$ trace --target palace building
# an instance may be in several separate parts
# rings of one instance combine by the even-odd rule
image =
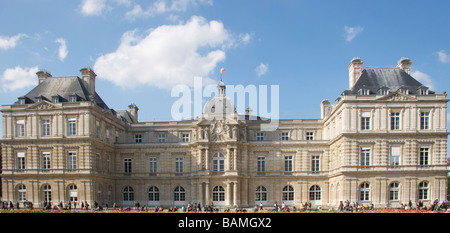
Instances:
[[[251,115],[250,110],[242,114],[237,113],[233,103],[225,94],[225,84],[220,80],[216,95],[206,104],[202,115],[188,120],[160,122],[139,122],[138,107],[132,103],[127,110],[114,110],[109,108],[96,91],[95,86],[96,73],[89,68],[81,69],[81,76],[53,77],[46,71],[37,72],[38,85],[14,103],[2,106],[2,169],[1,180],[3,201],[21,202],[32,201],[35,207],[41,207],[45,203],[66,203],[97,202],[103,205],[132,206],[135,202],[148,206],[161,205],[165,207],[179,206],[195,203],[247,207],[262,204],[266,206],[284,203],[289,206],[307,202],[326,208],[336,208],[341,201],[357,202],[364,205],[373,204],[377,207],[398,207],[402,203],[422,201],[427,205],[437,199],[443,202],[447,194],[447,95],[435,93],[411,76],[411,60],[402,58],[395,67],[362,67],[363,61],[355,57],[349,64],[349,87],[332,103],[326,99],[320,104],[321,119],[279,119],[277,130],[265,131],[262,126],[272,120]]]

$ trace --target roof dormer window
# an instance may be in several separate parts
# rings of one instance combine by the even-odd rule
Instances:
[[[420,95],[428,95],[429,93],[428,88],[424,86],[420,86],[422,87],[419,87],[417,93]]]
[[[368,89],[360,89],[359,92],[360,95],[369,95],[370,94],[370,90]]]
[[[78,95],[74,94],[72,95],[70,95],[69,99],[70,97],[70,102],[77,102],[78,100]]]
[[[408,95],[409,95],[409,89],[405,88],[400,88],[398,91],[403,94]]]
[[[54,96],[52,96],[52,102],[55,103],[59,103],[60,101],[60,96],[58,95]]]
[[[389,95],[390,94],[389,89],[390,88],[384,87],[383,87],[378,90],[378,94],[383,95]]]
[[[19,97],[18,100],[18,104],[19,104],[23,105],[26,104],[25,97]]]

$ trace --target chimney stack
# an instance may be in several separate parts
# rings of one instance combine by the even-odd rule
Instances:
[[[402,57],[398,62],[397,67],[401,68],[402,69],[407,73],[410,74],[411,70],[411,66],[412,62],[410,59]]]
[[[349,74],[349,89],[353,89],[352,88],[358,80],[361,75],[362,71],[362,66],[363,62],[364,61],[359,58],[356,57],[352,59],[350,65],[348,66]]]
[[[91,95],[95,95],[95,81],[96,75],[92,69],[88,67],[89,68],[84,68],[80,70],[82,78],[82,80],[84,80]]]
[[[138,111],[139,109],[135,104],[131,104],[127,107],[129,107],[129,110],[132,117],[134,118],[135,122],[138,122]]]
[[[38,71],[36,74],[38,77],[39,84],[41,83],[46,79],[50,77],[52,77],[52,76],[49,72],[45,70],[40,70],[42,71]]]
[[[327,100],[323,100],[321,104],[321,119],[323,119],[327,116],[328,116],[330,108],[330,102]]]

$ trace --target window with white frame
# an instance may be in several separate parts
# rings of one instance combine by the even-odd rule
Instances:
[[[225,161],[224,156],[222,153],[215,153],[213,157],[213,171],[224,171],[224,165]]]
[[[123,201],[134,201],[134,189],[132,187],[128,186],[123,189]]]
[[[361,130],[370,130],[370,123],[371,113],[369,112],[361,112]]]
[[[360,200],[363,201],[369,201],[370,199],[370,187],[369,183],[362,183],[360,186]]]
[[[22,184],[18,186],[18,201],[26,201],[27,197],[26,199],[26,186]]]
[[[189,134],[185,133],[183,133],[182,136],[182,142],[189,142],[190,140],[189,141],[190,137],[189,139]]]
[[[50,120],[46,119],[43,119],[42,122],[42,136],[50,136]]]
[[[264,133],[262,132],[257,132],[256,135],[256,140],[259,141],[263,141],[264,139]]]
[[[17,169],[25,169],[25,152],[17,152]]]
[[[310,132],[306,132],[306,140],[314,140],[314,132],[308,131]]]
[[[256,189],[256,196],[255,200],[258,201],[267,201],[267,189],[263,186],[258,186]]]
[[[320,171],[320,156],[318,155],[313,155],[311,159],[311,168],[313,172],[317,172]]]
[[[370,148],[366,147],[362,147],[361,149],[360,156],[360,165],[363,166],[369,166],[370,164]]]
[[[176,157],[175,160],[175,173],[183,173],[183,157]]]
[[[389,200],[393,201],[398,200],[399,200],[399,184],[398,182],[394,182],[389,185]]]
[[[17,137],[24,137],[25,135],[25,120],[17,120],[16,123],[16,133]]]
[[[288,185],[289,186],[285,186],[282,191],[282,201],[293,201],[294,199],[294,188],[292,186]]]
[[[77,202],[78,200],[78,190],[76,185],[70,185],[69,188],[69,201],[72,202]]]
[[[157,158],[155,157],[150,157],[149,160],[149,173],[153,175],[157,173]]]
[[[288,141],[289,139],[289,133],[287,132],[282,132],[281,135],[281,140],[284,141]]]
[[[68,154],[68,168],[71,169],[76,169],[77,167],[77,152],[73,151],[69,151]]]
[[[68,134],[66,135],[71,136],[72,136],[76,135],[77,131],[76,129],[77,127],[76,119],[74,118],[68,118],[68,125],[67,123],[68,127]]]
[[[175,188],[174,193],[174,201],[185,201],[185,189],[183,187],[179,186]]]
[[[142,143],[142,135],[140,134],[136,134],[134,138],[135,139],[135,143]]]
[[[418,195],[418,199],[421,200],[428,200],[429,198],[429,186],[428,182],[421,182],[420,184],[419,182],[418,192],[419,190]]]
[[[258,156],[257,159],[257,172],[265,172],[265,156]]]
[[[43,190],[44,200],[42,201],[49,203],[52,201],[52,189],[50,185],[45,185],[43,186]]]
[[[420,112],[420,129],[422,130],[426,130],[430,129],[429,121],[430,113],[431,112],[422,112],[424,111]]]
[[[50,169],[51,167],[51,161],[50,152],[43,152],[42,155],[42,169]]]
[[[419,152],[419,165],[429,165],[429,147],[420,147]]]
[[[221,186],[218,186],[214,187],[212,194],[213,198],[213,201],[225,201],[225,189]]]
[[[155,186],[151,186],[153,187],[150,187],[148,193],[149,201],[160,201],[159,190],[160,189]]]
[[[400,147],[396,146],[392,147],[391,148],[390,165],[392,166],[396,166],[400,165]]]
[[[293,170],[293,156],[284,156],[285,170],[283,171],[288,172],[292,172]]]
[[[317,201],[321,200],[321,190],[320,186],[316,185],[312,185],[314,186],[311,186],[310,191],[309,189],[310,199],[312,201]]]
[[[124,158],[124,173],[129,174],[132,172],[132,159],[130,158]]]
[[[158,142],[162,143],[166,142],[166,134],[162,133],[161,132],[158,136]]]
[[[399,130],[400,128],[400,112],[391,112],[391,130]]]

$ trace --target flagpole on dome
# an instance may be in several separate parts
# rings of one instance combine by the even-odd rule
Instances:
[[[225,70],[225,68],[221,68],[220,72],[221,76],[220,77],[220,81],[222,81],[222,74]]]

